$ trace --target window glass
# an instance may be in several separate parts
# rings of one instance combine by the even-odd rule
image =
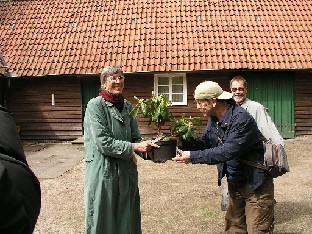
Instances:
[[[172,97],[172,102],[183,102],[183,94],[173,94]]]
[[[172,85],[172,92],[175,93],[179,93],[183,94],[183,85]]]
[[[172,83],[175,84],[182,84],[183,86],[183,77],[181,76],[177,76],[172,78]]]
[[[167,93],[168,95],[169,91],[169,86],[159,86],[158,89],[158,93],[161,94]]]
[[[169,85],[169,78],[167,77],[159,77],[158,80],[158,85]]]

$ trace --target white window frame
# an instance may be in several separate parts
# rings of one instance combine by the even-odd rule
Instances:
[[[169,79],[169,100],[172,101],[172,105],[187,105],[187,85],[186,74],[184,73],[170,73],[172,74],[166,73],[163,73],[159,74],[155,74],[154,77],[154,92],[157,97],[159,95],[158,88],[158,81],[159,77],[168,77]],[[178,76],[182,76],[183,78],[183,101],[181,102],[173,102],[172,99],[172,94],[173,96],[172,89],[172,78]]]

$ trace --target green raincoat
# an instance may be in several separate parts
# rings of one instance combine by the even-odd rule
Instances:
[[[110,103],[100,96],[90,100],[87,106],[84,122],[84,135],[85,157],[85,183],[84,188],[86,233],[91,234],[141,234],[141,224],[140,201],[138,185],[138,177],[137,166],[132,157],[133,153],[131,143],[141,140],[141,138],[136,119],[128,113],[132,110],[131,102],[125,101],[123,110],[120,112]]]

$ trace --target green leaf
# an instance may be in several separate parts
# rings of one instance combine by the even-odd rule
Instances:
[[[188,131],[188,127],[186,126],[180,126],[178,129],[179,132],[184,133]]]

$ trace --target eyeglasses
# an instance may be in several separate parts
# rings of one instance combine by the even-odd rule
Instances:
[[[197,105],[202,106],[206,104],[209,104],[211,101],[211,99],[207,99],[205,100],[194,100],[194,101]]]
[[[236,92],[237,90],[242,92],[246,89],[242,87],[238,87],[240,88],[231,88],[232,93],[233,92]]]
[[[111,76],[110,78],[109,76],[110,81],[116,82],[117,80],[122,81],[126,78],[123,76]]]

